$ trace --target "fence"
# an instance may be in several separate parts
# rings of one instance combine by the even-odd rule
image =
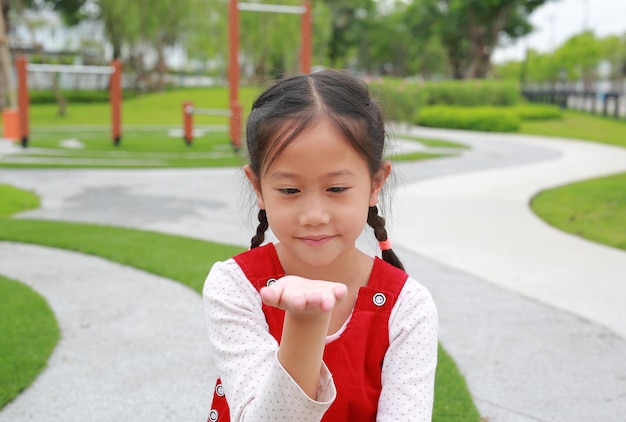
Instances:
[[[527,101],[532,102],[555,104],[562,108],[573,109],[613,117],[617,119],[622,119],[626,118],[626,95],[611,91],[607,92],[552,89],[523,89],[522,94]]]

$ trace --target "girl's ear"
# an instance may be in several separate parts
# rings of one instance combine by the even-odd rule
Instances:
[[[253,171],[250,165],[246,164],[244,167],[244,172],[247,178],[251,184],[255,192],[257,199],[257,204],[260,209],[265,209],[264,203],[261,191],[260,181],[256,174]]]
[[[378,204],[378,196],[385,182],[391,171],[391,165],[390,161],[385,160],[382,164],[380,169],[374,176],[372,183],[372,187],[370,195],[369,206],[374,206]]]

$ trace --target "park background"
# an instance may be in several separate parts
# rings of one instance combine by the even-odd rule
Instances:
[[[433,127],[559,135],[626,147],[623,98],[626,69],[626,31],[601,32],[581,15],[578,28],[562,39],[556,36],[560,17],[556,9],[551,10],[549,42],[532,43],[532,17],[546,9],[568,1],[352,1],[313,1],[313,67],[341,67],[363,77],[381,100],[390,121]],[[31,63],[78,65],[108,65],[113,58],[121,60],[124,68],[123,141],[114,148],[109,136],[108,77],[71,74],[30,74],[32,131],[27,149],[13,149],[0,157],[0,167],[132,167],[233,166],[241,163],[241,154],[232,150],[226,129],[227,118],[216,116],[197,117],[197,138],[191,146],[182,141],[182,105],[185,100],[209,108],[227,108],[227,2],[203,0],[132,2],[107,0],[74,2],[44,1],[2,2],[9,43],[9,57],[26,56]],[[615,227],[624,227],[624,199],[619,188],[624,182],[624,174],[554,191],[552,200],[548,191],[542,198],[545,218],[565,230],[624,250],[624,237]],[[280,15],[241,14],[241,97],[245,108],[260,88],[272,79],[298,70],[300,20]],[[74,236],[96,228],[81,227],[74,232],[66,226],[34,230],[7,216],[37,206],[37,199],[23,200],[21,194],[7,187],[0,202],[13,202],[2,223],[2,238],[46,244],[53,238],[56,247],[76,248],[107,256],[98,246],[81,244]],[[479,420],[477,412],[454,364],[442,359],[450,368],[450,379],[438,380],[438,387],[448,386],[457,393],[439,392],[435,420]],[[21,377],[16,384],[5,384],[5,404],[30,383],[43,367],[59,335],[44,339],[45,348],[35,343],[20,346],[41,349],[35,360],[17,365],[7,360],[3,362]],[[193,264],[198,274],[169,274],[174,279],[201,281],[208,265],[206,259]],[[2,108],[11,108],[12,71],[3,72]],[[599,2],[578,2],[579,10],[611,9],[612,16],[619,16],[618,2],[599,7]],[[405,154],[396,160],[415,160],[448,154]],[[505,46],[524,47],[512,60],[505,61]],[[22,312],[18,307],[8,320],[12,326]],[[184,240],[165,239],[164,250]],[[606,117],[596,117],[570,109],[601,113]],[[539,106],[528,103],[529,99],[553,104]],[[17,332],[13,341],[24,341],[24,333]],[[130,240],[136,233],[115,233]],[[282,1],[283,5],[299,5],[300,1]],[[139,237],[136,244],[155,240]],[[187,251],[194,247],[185,243],[180,249]],[[135,263],[157,272],[150,264]],[[23,349],[14,349],[15,354],[24,356]],[[607,104],[607,93],[615,94]]]

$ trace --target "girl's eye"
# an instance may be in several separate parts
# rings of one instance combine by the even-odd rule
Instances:
[[[330,187],[332,188],[328,188],[328,191],[332,193],[340,193],[345,191],[349,188],[345,187]]]
[[[283,189],[278,189],[279,192],[286,195],[293,195],[298,193],[299,191],[298,189],[294,188],[281,188]]]

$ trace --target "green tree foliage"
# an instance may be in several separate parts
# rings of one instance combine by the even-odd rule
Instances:
[[[600,65],[608,66],[608,73],[602,76],[608,78],[612,83],[612,89],[619,91],[623,89],[623,85],[626,73],[626,32],[622,36],[612,35],[602,38],[596,37],[592,31],[585,31],[571,37],[553,51],[543,54],[533,49],[528,49],[524,61],[511,61],[497,66],[496,75],[503,78],[521,75],[523,82],[530,84],[543,84],[555,88],[558,83],[565,82],[570,84],[577,81],[583,81],[585,90],[592,90],[594,82],[600,75],[596,74]]]
[[[568,80],[577,80],[581,79],[584,81],[585,89],[591,89],[593,82],[596,78],[596,73],[598,65],[602,58],[602,47],[600,42],[591,31],[586,31],[580,34],[575,35],[570,38],[554,52],[553,59],[556,62],[566,70]]]
[[[533,28],[528,21],[529,14],[549,0],[416,0],[411,3],[407,10],[407,18],[411,32],[418,38],[429,37],[437,33],[446,49],[452,75],[456,78],[483,78],[489,74],[491,63],[491,55],[503,36],[509,39],[517,39],[530,32]]]

